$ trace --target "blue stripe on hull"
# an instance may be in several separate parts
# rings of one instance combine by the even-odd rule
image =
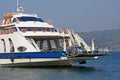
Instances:
[[[4,59],[15,58],[13,59],[18,58],[56,58],[65,57],[66,56],[66,52],[21,52],[19,53],[0,53],[0,58]]]

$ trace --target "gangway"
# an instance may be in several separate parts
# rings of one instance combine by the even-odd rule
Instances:
[[[84,47],[87,52],[92,52],[91,48],[86,44],[86,43],[79,35],[72,31],[68,31],[69,36],[73,44],[73,45],[77,46]]]

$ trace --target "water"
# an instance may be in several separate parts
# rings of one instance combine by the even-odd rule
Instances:
[[[120,78],[120,52],[111,52],[110,55],[102,57],[99,58],[101,59],[94,61],[87,61],[87,64],[79,66],[80,67],[64,67],[60,68],[62,67],[45,68],[12,68],[0,67],[0,80],[119,80]]]

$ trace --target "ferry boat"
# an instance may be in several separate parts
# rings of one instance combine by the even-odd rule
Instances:
[[[66,30],[58,29],[54,26],[53,25],[51,20],[47,21],[45,21],[40,18],[35,14],[25,14],[23,8],[21,7],[17,7],[17,13],[9,13],[3,16],[4,20],[0,22],[0,64],[1,66],[20,67],[28,67],[35,66],[33,67],[44,66],[70,66],[75,63],[78,62],[81,64],[86,62],[86,60],[94,60],[98,59],[99,56],[103,56],[103,54],[99,54],[98,52],[90,48],[80,36],[73,31],[65,29]],[[93,42],[93,46],[94,48],[94,44]]]

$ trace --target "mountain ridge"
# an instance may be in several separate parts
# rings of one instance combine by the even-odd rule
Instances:
[[[116,29],[112,30],[108,30],[100,31],[84,32],[76,32],[89,44],[87,45],[91,46],[91,42],[92,38],[95,39],[97,47],[99,48],[103,48],[102,49],[107,47],[108,48],[113,51],[113,50],[116,51],[120,50],[120,29]]]

